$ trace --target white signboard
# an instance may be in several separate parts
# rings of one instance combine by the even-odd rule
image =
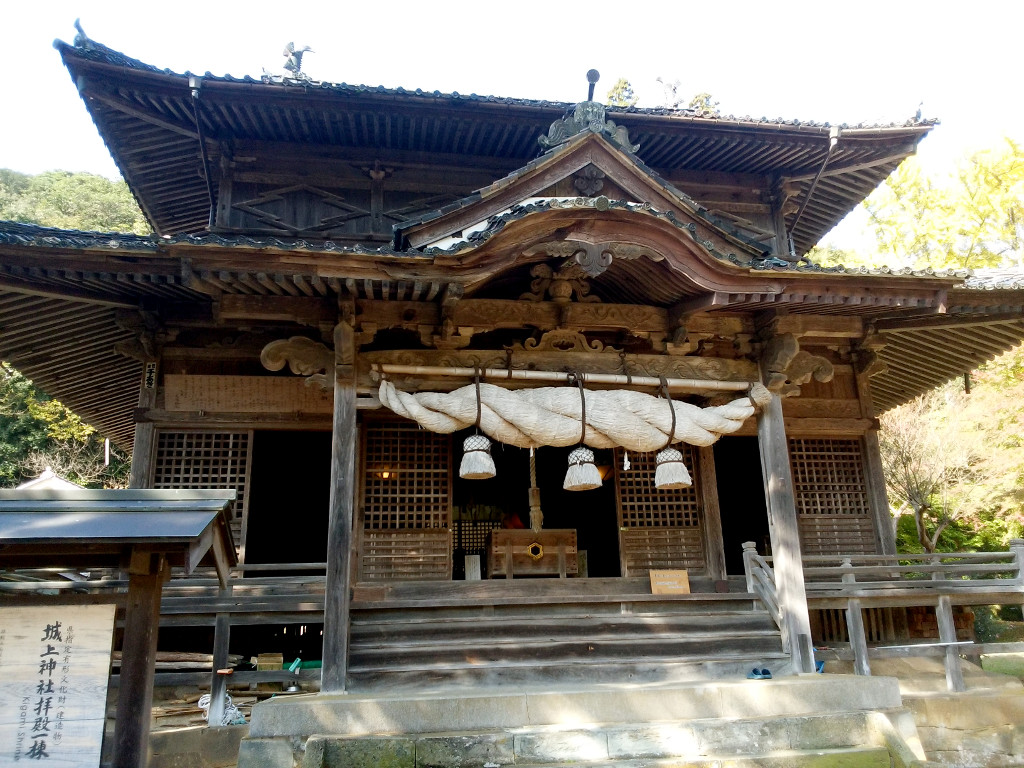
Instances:
[[[55,768],[95,768],[99,765],[105,715],[115,605],[54,605],[46,607],[0,607],[0,766],[43,766]]]

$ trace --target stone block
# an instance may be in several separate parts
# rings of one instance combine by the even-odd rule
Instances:
[[[238,768],[293,768],[294,760],[290,742],[284,739],[247,739],[240,741],[238,756]]]
[[[786,725],[790,738],[790,748],[795,749],[825,749],[858,746],[870,743],[865,717],[862,713],[843,713],[835,715],[795,719]]]
[[[788,718],[775,720],[745,720],[705,722],[695,726],[700,755],[757,755],[789,749],[789,740],[788,725],[792,724]]]
[[[695,731],[690,725],[676,724],[642,726],[626,729],[613,729],[607,733],[609,756],[614,759],[684,757],[698,754],[699,744]]]
[[[416,768],[479,768],[510,765],[514,763],[513,736],[507,732],[498,733],[466,735],[462,734],[425,736],[416,739],[415,746]]]
[[[517,763],[547,763],[600,761],[608,759],[608,747],[607,736],[604,732],[593,730],[549,730],[514,734],[515,759]]]
[[[415,752],[414,741],[409,738],[394,737],[354,738],[334,738],[326,736],[315,736],[307,740],[306,751],[301,768],[415,768]]]

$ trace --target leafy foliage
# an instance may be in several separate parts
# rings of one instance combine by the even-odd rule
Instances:
[[[127,484],[130,460],[112,448],[110,465],[105,463],[104,440],[88,425],[58,401],[51,399],[5,361],[0,364],[0,486],[9,487],[36,476],[47,468],[76,483],[89,487],[119,487]],[[81,230],[146,233],[149,227],[124,182],[115,182],[95,174],[54,171],[32,176],[0,168],[0,218],[39,225]]]
[[[880,443],[890,498],[901,512],[909,513],[896,530],[904,551],[980,550],[1003,549],[1008,539],[1019,536],[1024,528],[1024,417],[1024,380],[1006,374],[1024,364],[1024,348],[1016,348],[977,373],[970,395],[963,391],[961,383],[956,381],[883,415]]]
[[[33,176],[0,168],[0,219],[87,231],[148,233],[150,229],[124,181],[116,182],[95,174],[52,171]]]
[[[926,176],[916,158],[907,159],[864,204],[874,235],[878,259],[892,266],[919,268],[973,268],[1024,264],[1024,148],[1007,137],[1000,146],[975,154],[962,160],[953,174],[945,178]]]
[[[636,105],[638,98],[635,94],[632,86],[628,79],[621,76],[607,93],[607,98],[609,106],[622,107],[631,107]]]
[[[31,382],[7,363],[0,363],[0,487],[10,487],[38,475],[47,468],[75,483],[88,487],[121,487],[127,484],[129,465],[128,459],[115,449],[111,449],[111,460],[109,464],[104,463],[105,442],[93,429],[59,402],[51,399],[33,386]]]

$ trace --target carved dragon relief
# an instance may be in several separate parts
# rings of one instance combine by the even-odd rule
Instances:
[[[834,368],[826,358],[813,355],[801,349],[797,337],[791,333],[772,336],[763,347],[762,358],[767,379],[765,383],[769,390],[785,397],[800,395],[800,385],[807,383],[813,378],[822,383],[831,381],[834,375]]]
[[[262,365],[270,371],[280,371],[286,364],[292,373],[307,377],[307,384],[317,384],[323,389],[333,389],[335,377],[326,375],[335,367],[335,352],[324,344],[305,337],[295,337],[271,341],[261,350],[260,358]]]

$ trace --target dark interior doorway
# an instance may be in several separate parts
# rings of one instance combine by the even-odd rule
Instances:
[[[541,447],[536,452],[537,477],[545,528],[571,528],[577,530],[577,548],[587,551],[587,573],[591,577],[620,575],[617,516],[613,473],[609,472],[601,487],[592,491],[566,492],[562,487],[567,467],[568,455],[572,448]],[[455,475],[453,504],[461,515],[470,509],[477,519],[486,518],[497,524],[503,514],[516,514],[525,526],[529,527],[529,450],[495,443],[492,448],[497,476],[487,480],[463,480],[457,477],[462,455],[462,440],[468,432],[456,434],[454,463]],[[611,451],[595,451],[597,466],[610,469],[613,459]],[[461,556],[472,551],[458,551],[459,543],[456,536],[456,572],[459,568]]]
[[[756,437],[742,437],[730,436],[721,438],[714,446],[714,457],[721,514],[727,573],[733,575],[743,575],[742,544],[747,541],[754,541],[760,554],[770,554],[770,544],[768,520],[758,441]]]
[[[258,431],[254,434],[249,484],[248,520],[245,547],[245,563],[308,563],[325,561],[330,492],[331,433],[327,431],[308,432],[290,431]]]

